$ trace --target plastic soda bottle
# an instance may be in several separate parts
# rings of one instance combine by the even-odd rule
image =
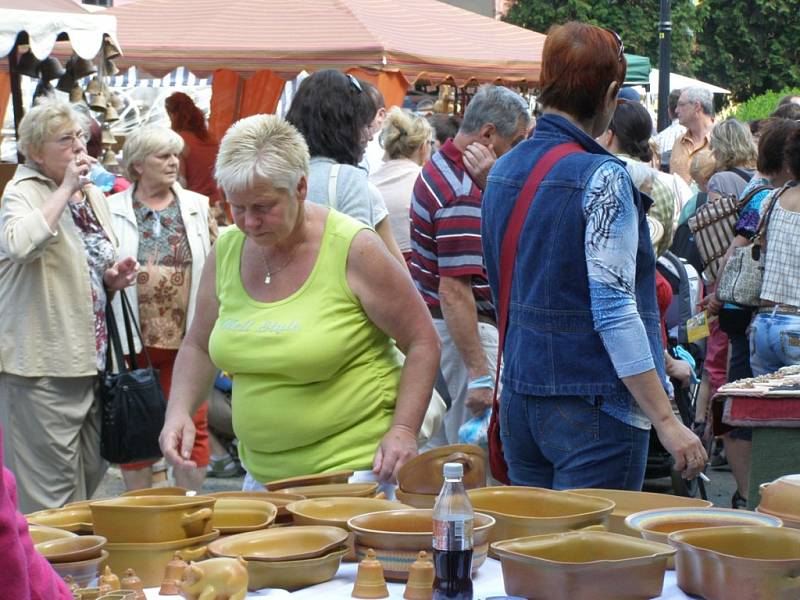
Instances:
[[[116,178],[113,174],[108,171],[99,163],[94,163],[89,173],[89,180],[104,192],[109,192],[115,184]]]
[[[433,512],[433,559],[435,570],[435,578],[433,592],[433,600],[473,600],[473,591],[471,572],[473,549],[473,533],[474,511],[463,484],[463,465],[459,463],[447,463],[443,465],[444,483],[436,501]]]

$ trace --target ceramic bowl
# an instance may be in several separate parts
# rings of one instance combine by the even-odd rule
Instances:
[[[561,491],[556,491],[530,487],[501,486],[469,490],[468,494],[475,510],[491,515],[496,519],[497,523],[490,535],[491,542],[528,536],[562,532],[596,526],[604,529],[614,508],[614,502],[608,499],[584,496]]]
[[[344,545],[349,532],[337,527],[323,526],[296,526],[298,527],[277,528],[255,531],[225,537],[210,544],[209,551],[214,556],[242,557],[249,561],[277,561],[296,560],[319,557]]]
[[[253,591],[266,588],[278,588],[291,591],[329,581],[334,577],[339,568],[342,558],[348,552],[343,548],[339,548],[317,557],[297,560],[276,561],[246,560],[248,573],[248,590]]]
[[[462,463],[464,470],[463,482],[466,489],[478,488],[486,485],[486,475],[485,471],[486,457],[485,451],[478,446],[467,444],[457,444],[435,448],[420,454],[403,465],[397,475],[398,485],[403,491],[421,494],[438,494],[443,484],[443,464],[450,462]]]
[[[91,534],[93,531],[93,518],[89,501],[83,501],[68,504],[61,508],[55,509],[48,509],[32,513],[26,516],[29,523],[62,529],[68,531],[80,534]]]
[[[115,591],[109,592],[103,595],[98,597],[97,600],[137,600],[137,593],[135,590],[127,589],[121,589]]]
[[[126,491],[119,495],[123,497],[138,496],[186,496],[188,491],[187,488],[175,486],[167,486],[165,487],[161,487],[145,488]]]
[[[382,499],[353,497],[304,499],[287,505],[287,509],[292,515],[294,523],[298,525],[322,525],[338,527],[348,530],[347,521],[352,517],[367,513],[385,510],[405,509],[409,507],[401,503]],[[348,536],[346,544],[349,551],[344,560],[352,561],[356,559],[353,533]]]
[[[433,508],[433,507],[438,496],[438,494],[420,494],[404,491],[398,487],[395,491],[397,500],[403,503],[416,508]]]
[[[281,491],[288,493],[300,494],[308,498],[335,497],[373,497],[377,493],[379,485],[376,481],[371,483],[338,483],[313,485],[298,487],[285,488]]]
[[[188,497],[176,496],[132,496],[94,502],[90,505],[94,522],[94,532],[105,537],[112,543],[153,543],[185,540],[210,533],[214,505],[217,499],[203,496]]]
[[[347,483],[349,479],[353,474],[352,469],[332,472],[306,475],[276,480],[263,484],[268,491],[275,491],[288,488],[292,488],[304,486],[308,486],[341,483]]]
[[[185,561],[200,560],[207,555],[207,544],[219,536],[219,531],[213,530],[210,533],[192,538],[158,543],[107,543],[106,548],[109,554],[108,563],[113,573],[124,573],[128,568],[132,568],[143,583],[144,587],[154,587],[160,585],[164,574],[165,568],[177,551]]]
[[[109,552],[102,550],[100,556],[81,561],[58,563],[52,563],[51,566],[62,579],[70,575],[75,583],[81,587],[88,587],[91,582],[98,576],[103,565],[109,557]]]
[[[64,530],[52,527],[36,525],[29,525],[29,533],[34,544],[34,545],[39,543],[57,539],[73,538],[77,537],[77,534]]]
[[[521,538],[492,543],[492,549],[501,561],[505,591],[508,595],[551,600],[631,600],[652,598],[661,595],[667,559],[676,552],[672,546],[607,532],[571,531],[569,532]]]
[[[761,514],[772,516],[779,518],[783,522],[783,526],[794,529],[800,529],[800,520],[794,520],[788,517],[782,515],[770,513],[769,511],[764,509],[758,506],[755,510],[756,513]]]
[[[741,527],[734,526],[678,531],[669,536],[670,543],[678,550],[675,559],[678,585],[684,592],[711,600],[794,600],[800,597],[800,532],[786,528],[754,527]]]
[[[355,536],[355,548],[357,560],[363,559],[369,549],[373,549],[383,566],[385,577],[394,580],[405,581],[408,577],[408,571],[411,565],[417,558],[420,551],[432,552],[433,520],[433,511],[429,509],[405,509],[369,513],[350,518],[347,525]],[[490,533],[495,523],[495,518],[476,512],[473,528],[473,559],[472,566],[473,574],[485,561],[488,549]]]
[[[259,500],[232,498],[218,498],[214,506],[214,510],[211,527],[218,530],[223,535],[227,535],[268,528],[273,522],[277,514],[277,508],[271,503]]]
[[[236,498],[261,500],[269,502],[276,506],[277,510],[276,523],[291,522],[292,520],[291,514],[284,508],[290,503],[296,501],[305,499],[304,495],[282,492],[254,491],[222,491],[206,494],[209,496],[219,498]]]
[[[78,562],[96,558],[100,556],[107,541],[105,537],[92,535],[55,539],[35,544],[35,549],[47,559],[51,563]]]
[[[787,475],[772,482],[761,484],[760,488],[760,503],[758,507],[760,512],[780,517],[785,521],[800,522],[800,475]]]
[[[639,532],[625,525],[625,518],[631,514],[647,510],[667,508],[703,508],[712,506],[712,502],[696,498],[691,498],[658,493],[628,491],[624,490],[590,489],[568,489],[571,493],[608,499],[616,503],[609,519],[608,530],[614,533],[618,533],[637,537],[641,537]]]

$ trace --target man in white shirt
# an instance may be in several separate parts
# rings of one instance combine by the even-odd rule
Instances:
[[[657,145],[662,165],[668,165],[670,160],[671,151],[676,140],[685,134],[686,128],[679,123],[676,112],[677,105],[682,89],[673,89],[668,96],[668,113],[671,124],[653,137]]]

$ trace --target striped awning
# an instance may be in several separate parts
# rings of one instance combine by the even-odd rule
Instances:
[[[216,0],[142,0],[110,9],[107,14],[117,17],[119,39],[126,51],[121,64],[136,65],[155,75],[162,75],[182,65],[202,76],[225,67],[248,77],[257,71],[270,70],[284,79],[292,79],[303,70],[313,71],[325,68],[349,69],[355,67],[380,71],[400,71],[410,83],[422,78],[436,83],[449,78],[461,86],[469,81],[538,82],[544,35],[486,17],[434,0],[272,0],[256,2],[249,0],[228,0],[221,4]]]
[[[212,76],[202,78],[197,76],[185,67],[178,67],[163,77],[157,78],[143,72],[135,66],[106,79],[106,83],[112,88],[124,88],[139,87],[162,88],[183,87],[212,85]],[[82,85],[87,85],[91,77],[87,77],[82,81]]]

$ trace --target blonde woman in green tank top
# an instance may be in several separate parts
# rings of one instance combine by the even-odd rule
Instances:
[[[391,256],[375,232],[345,215],[305,200],[309,160],[306,143],[294,127],[276,116],[258,115],[241,120],[230,129],[222,141],[215,172],[231,206],[236,227],[221,235],[206,263],[201,281],[195,317],[180,349],[161,444],[165,457],[179,468],[192,466],[189,456],[195,431],[190,416],[202,401],[218,367],[233,374],[233,420],[241,458],[251,478],[262,483],[279,478],[344,469],[371,471],[381,482],[393,482],[400,467],[417,453],[417,435],[429,402],[439,358],[439,340],[427,310],[403,266]]]

